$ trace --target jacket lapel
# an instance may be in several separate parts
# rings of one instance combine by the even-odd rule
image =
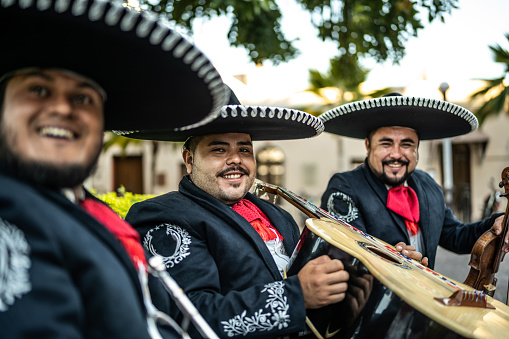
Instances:
[[[249,239],[253,247],[265,264],[267,268],[276,280],[281,280],[282,278],[272,256],[265,243],[258,233],[247,220],[228,206],[197,187],[185,176],[180,183],[179,190],[182,194],[189,197],[218,217],[226,223]],[[274,223],[270,215],[266,216]]]
[[[387,206],[387,199],[388,191],[385,185],[377,178],[374,175],[369,168],[366,161],[363,166],[363,172],[366,179],[369,184],[370,185],[383,206]],[[397,226],[400,231],[405,235],[406,242],[409,243],[409,238],[407,230],[403,218],[394,212],[386,208],[387,213],[390,215],[393,221]]]

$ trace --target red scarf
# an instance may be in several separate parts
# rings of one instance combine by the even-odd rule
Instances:
[[[146,260],[144,251],[140,243],[140,239],[139,234],[135,231],[133,227],[121,218],[110,208],[104,204],[91,198],[87,198],[82,202],[80,203],[81,207],[108,229],[121,243],[138,270],[138,262],[141,261],[146,267]]]
[[[232,209],[238,213],[246,219],[252,225],[262,238],[266,242],[270,240],[275,239],[278,237],[282,240],[284,239],[279,233],[273,226],[267,216],[255,205],[250,201],[246,199],[242,199],[242,200],[232,206]]]
[[[387,199],[387,208],[400,215],[405,218],[405,223],[407,228],[412,236],[418,233],[419,211],[419,205],[417,196],[415,192],[411,187],[405,186],[399,186],[389,189]]]

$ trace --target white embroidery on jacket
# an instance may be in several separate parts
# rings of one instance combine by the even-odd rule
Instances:
[[[14,225],[0,218],[0,311],[6,311],[10,305],[14,304],[16,298],[21,298],[22,295],[30,292],[32,288],[28,271],[31,265],[31,261],[29,255],[30,249],[23,232]]]
[[[359,214],[358,209],[352,199],[347,195],[341,192],[333,192],[329,197],[327,202],[327,206],[328,212],[340,220],[344,222],[349,223],[354,220],[358,218]],[[334,199],[336,198],[344,201],[348,207],[348,210],[347,214],[342,214],[335,210],[334,205]]]
[[[152,255],[159,256],[162,258],[167,268],[171,268],[182,261],[186,257],[190,254],[189,246],[191,243],[191,238],[188,232],[182,228],[178,226],[169,224],[161,224],[149,230],[145,236],[143,244],[144,246]],[[166,236],[170,236],[175,243],[175,248],[174,252],[170,256],[166,256],[159,254],[152,244],[153,234],[154,232],[159,230],[164,227],[166,227]],[[171,248],[170,246],[165,248]]]
[[[256,311],[254,315],[250,317],[246,316],[248,310],[244,310],[240,315],[237,315],[227,321],[222,321],[224,332],[230,337],[237,335],[244,335],[257,331],[268,331],[276,327],[280,329],[286,328],[290,322],[290,315],[288,314],[289,306],[287,302],[287,298],[284,294],[284,281],[277,281],[266,285],[265,287],[260,293],[268,293],[265,308],[270,308],[270,311],[265,313],[263,309]]]

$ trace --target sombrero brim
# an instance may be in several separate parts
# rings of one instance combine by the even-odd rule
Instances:
[[[140,13],[107,1],[61,0],[7,0],[0,2],[0,39],[2,46],[0,61],[0,75],[16,70],[30,67],[67,69],[92,79],[104,89],[107,95],[105,106],[105,129],[135,129],[176,128],[186,126],[198,126],[216,117],[227,98],[222,80],[210,61],[195,47],[180,35],[146,13]]]
[[[212,134],[231,133],[245,133],[251,135],[252,140],[281,140],[300,139],[314,137],[320,134],[324,128],[323,124],[320,119],[308,113],[293,109],[259,106],[227,105],[222,107],[220,115],[211,122],[200,127],[190,129],[175,131],[165,130],[137,131],[113,131],[118,134],[130,138],[138,139],[181,142],[185,141],[188,137]]]
[[[468,133],[475,130],[478,126],[477,118],[468,110],[452,103],[439,100],[414,97],[398,96],[383,97],[355,102],[343,105],[323,113],[319,117],[324,123],[325,131],[331,133],[343,136],[362,139],[366,138],[369,132],[381,127],[396,126],[412,128],[417,131],[421,140],[437,139],[456,136]]]

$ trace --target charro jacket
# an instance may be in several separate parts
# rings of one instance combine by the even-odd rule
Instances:
[[[390,244],[394,245],[402,241],[409,245],[409,238],[403,217],[386,208],[388,190],[382,182],[374,176],[366,162],[352,171],[335,174],[330,180],[321,200],[321,207],[338,218],[365,232]],[[429,268],[434,267],[438,245],[459,254],[468,254],[479,237],[492,226],[496,215],[482,221],[466,224],[460,222],[446,205],[441,187],[426,173],[416,169],[407,180],[409,186],[413,188],[418,196],[420,213],[419,225],[423,235],[425,248],[423,255],[429,257]]]
[[[137,339],[148,338],[146,314],[137,273],[130,259],[117,240],[110,232],[87,213],[72,203],[58,192],[27,184],[0,170],[0,337],[5,338],[99,338],[130,338]]]
[[[162,255],[168,271],[184,291],[213,330],[221,337],[248,337],[271,338],[294,334],[305,329],[305,311],[301,285],[296,275],[283,280],[273,259],[263,240],[249,222],[229,207],[197,187],[186,176],[181,180],[178,192],[171,192],[133,205],[125,218],[140,232],[144,246],[154,255]],[[282,236],[286,253],[291,254],[299,238],[299,230],[291,215],[277,206],[248,193],[246,197],[255,204],[265,213]],[[156,305],[160,306],[163,302],[155,300]]]

